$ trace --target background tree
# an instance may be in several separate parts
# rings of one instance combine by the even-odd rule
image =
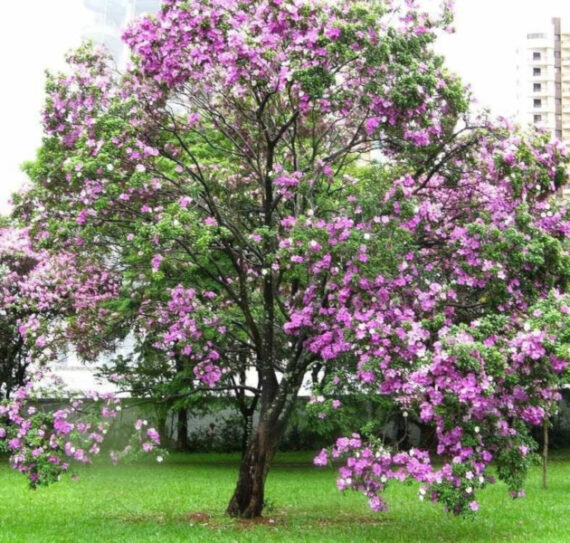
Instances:
[[[100,450],[100,444],[112,418],[116,415],[118,400],[112,395],[86,394],[89,399],[75,397],[64,390],[63,382],[50,372],[49,364],[67,351],[66,319],[78,312],[88,315],[93,303],[98,304],[104,297],[114,296],[114,282],[99,272],[92,261],[85,261],[85,269],[73,255],[64,251],[52,254],[44,250],[33,250],[27,230],[6,226],[0,230],[0,334],[0,380],[2,395],[0,399],[0,453],[10,453],[12,466],[25,474],[32,488],[56,481],[76,463],[88,463]],[[153,437],[145,435],[150,429],[140,427],[132,442],[143,446],[150,452],[158,444],[158,436],[151,432]],[[45,403],[45,398],[51,399],[53,404]],[[80,269],[87,275],[79,276]]]
[[[95,258],[120,284],[114,297],[96,300],[71,318],[66,333],[88,357],[130,332],[166,353],[177,373],[192,381],[186,392],[237,396],[260,415],[242,459],[238,482],[227,510],[231,516],[252,517],[262,514],[265,477],[306,375],[322,376],[317,386],[328,394],[322,405],[334,409],[347,386],[392,397],[404,417],[412,412],[436,428],[439,453],[454,459],[439,469],[432,468],[427,452],[392,453],[377,446],[368,447],[358,434],[337,442],[333,455],[349,455],[338,486],[365,491],[374,510],[385,506],[379,496],[388,479],[413,477],[424,482],[431,496],[457,513],[478,507],[472,493],[487,480],[486,467],[495,456],[501,477],[519,494],[531,444],[523,422],[540,423],[556,397],[552,385],[566,365],[567,345],[555,327],[546,335],[533,320],[539,304],[549,302],[549,315],[563,313],[569,273],[566,208],[549,203],[548,198],[565,180],[563,149],[543,135],[522,135],[503,122],[469,121],[464,90],[430,48],[436,29],[450,23],[448,8],[440,19],[431,18],[408,1],[405,10],[381,3],[299,1],[167,0],[157,16],[140,20],[124,34],[134,59],[126,74],[116,74],[105,55],[84,47],[68,57],[71,73],[50,76],[44,119],[46,136],[36,162],[27,167],[35,187],[17,202],[20,219],[32,222],[36,240],[50,252],[70,251],[80,259]],[[382,150],[383,166],[364,175],[353,164],[375,146]],[[316,462],[327,461],[323,450]]]
[[[20,252],[16,246],[19,242],[17,233],[4,227],[0,232],[0,272],[2,280],[2,310],[0,324],[0,399],[9,398],[15,388],[25,383],[25,371],[28,364],[27,355],[22,336],[19,331],[22,321],[25,316],[25,308],[16,307],[16,302],[23,279],[38,263],[35,257],[25,253],[20,245]]]
[[[6,219],[4,228],[0,228],[0,325],[0,371],[1,399],[8,399],[17,388],[24,386],[28,379],[27,370],[32,363],[38,364],[55,358],[58,346],[62,346],[62,336],[56,331],[73,307],[70,295],[76,285],[70,275],[64,276],[65,271],[73,259],[71,255],[63,253],[51,255],[46,251],[33,249],[27,230],[11,227]]]

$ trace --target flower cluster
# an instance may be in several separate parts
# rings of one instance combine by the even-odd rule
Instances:
[[[95,456],[99,455],[106,434],[121,408],[120,401],[113,393],[86,392],[84,398],[61,396],[52,388],[45,389],[29,381],[26,385],[17,389],[13,398],[0,404],[0,451],[9,453],[12,467],[27,476],[31,488],[50,484],[61,479],[61,475],[73,470],[74,465],[90,464]],[[111,452],[111,458],[117,461],[120,457],[152,452],[162,459],[165,452],[160,449],[160,435],[143,420],[135,422],[135,430],[126,449],[120,453]],[[49,375],[44,368],[33,375],[33,381],[37,383],[48,382]],[[62,406],[54,409],[50,406],[54,401]],[[50,400],[41,400],[48,396]]]
[[[120,401],[111,394],[91,394],[87,402],[82,399],[72,399],[67,407],[51,410],[48,405],[43,405],[37,391],[30,382],[16,391],[13,399],[0,405],[0,448],[10,454],[10,461],[13,467],[26,475],[32,488],[49,484],[59,479],[62,474],[68,472],[74,464],[91,463],[94,456],[100,453],[100,448],[111,422],[116,416]],[[35,377],[42,377],[44,373],[40,372]]]

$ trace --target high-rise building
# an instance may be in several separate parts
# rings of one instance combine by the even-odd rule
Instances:
[[[106,45],[119,65],[126,60],[126,48],[121,40],[121,34],[129,21],[144,14],[157,12],[161,4],[161,0],[84,0],[84,5],[92,13],[92,22],[82,30],[82,38]]]
[[[531,123],[548,131],[555,137],[570,144],[570,29],[560,17],[555,17],[543,28],[527,34],[523,45],[519,50],[518,75],[518,100],[519,120],[524,123]]]

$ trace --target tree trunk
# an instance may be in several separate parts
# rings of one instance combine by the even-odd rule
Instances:
[[[276,449],[279,437],[278,431],[269,425],[260,422],[256,432],[252,438],[241,461],[237,486],[226,510],[227,514],[233,517],[246,518],[255,518],[261,515],[264,505],[264,487],[268,471]]]
[[[248,447],[250,441],[250,437],[252,430],[252,420],[253,416],[251,414],[242,412],[243,422],[242,442],[241,447],[241,451],[242,459],[246,455]]]
[[[542,488],[545,489],[547,488],[547,467],[548,455],[549,439],[548,424],[548,420],[546,417],[543,422],[543,442],[542,465]]]
[[[165,412],[161,408],[156,408],[154,412],[155,413],[156,421],[157,428],[161,439],[162,444],[166,446],[170,444],[170,436],[167,427],[167,416]]]
[[[189,449],[188,438],[188,414],[186,408],[182,408],[177,410],[177,441],[176,446],[177,450],[182,451],[186,451]]]

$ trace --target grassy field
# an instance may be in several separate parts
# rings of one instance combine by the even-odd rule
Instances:
[[[550,489],[540,489],[540,470],[534,469],[527,486],[527,499],[511,500],[502,484],[493,485],[480,494],[481,510],[476,518],[455,518],[445,515],[438,506],[417,501],[417,487],[393,484],[385,494],[392,508],[388,513],[374,514],[368,508],[364,497],[355,493],[341,494],[336,490],[334,469],[315,469],[308,462],[310,454],[282,454],[270,474],[267,487],[268,509],[263,520],[254,522],[237,521],[224,517],[223,511],[235,483],[237,458],[230,455],[173,455],[164,464],[119,466],[98,465],[82,471],[80,481],[67,480],[49,488],[29,491],[22,476],[11,471],[4,460],[0,461],[0,542],[28,543],[61,542],[111,543],[126,542],[317,542],[489,542],[514,541],[556,543],[570,543],[570,458],[561,456],[552,462],[550,468]]]

